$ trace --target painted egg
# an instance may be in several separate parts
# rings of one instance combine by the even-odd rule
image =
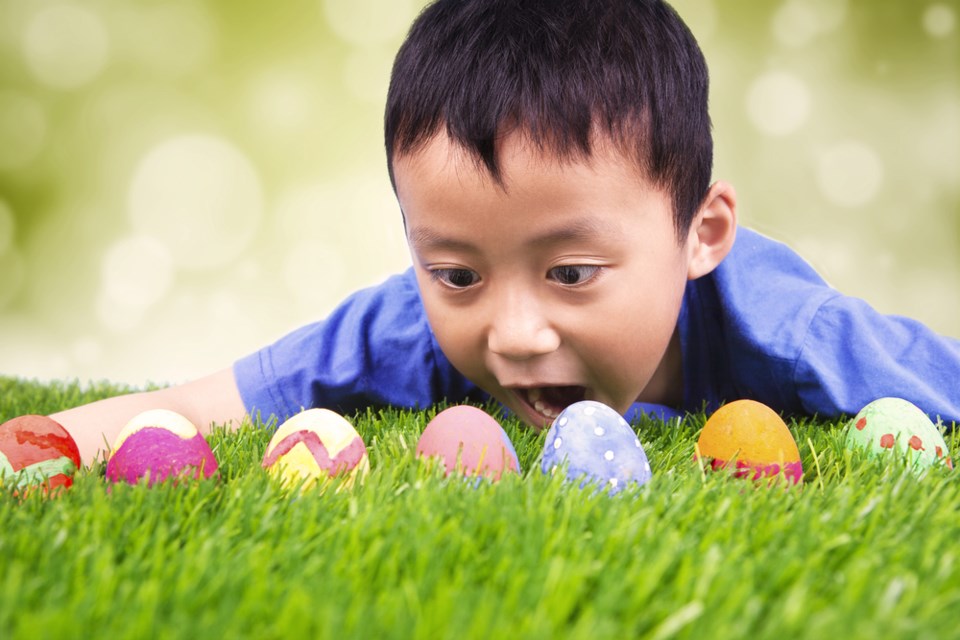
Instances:
[[[953,466],[946,443],[938,429],[926,414],[914,404],[899,398],[888,397],[876,400],[865,406],[847,425],[845,443],[848,448],[866,450],[870,456],[874,456],[893,451],[908,457],[915,468],[924,469],[941,461],[949,467]]]
[[[366,448],[362,439],[352,425],[342,415],[327,409],[315,408],[300,412],[287,420],[276,430],[264,454],[262,466],[288,488],[300,485],[302,489],[325,484],[330,478],[341,478],[341,487],[348,487],[368,472],[369,462]]]
[[[12,486],[16,491],[39,485],[49,489],[67,488],[72,485],[74,472],[80,468],[80,456],[78,447],[68,432],[57,422],[48,417],[37,415],[27,415],[12,419],[0,425],[0,486]]]
[[[553,473],[564,467],[568,481],[580,481],[580,487],[592,482],[605,489],[612,495],[620,492],[628,483],[645,484],[651,479],[652,474],[648,459],[637,435],[622,416],[609,406],[595,401],[580,401],[569,406],[558,415],[547,433],[541,466],[543,473]]]
[[[426,458],[439,458],[445,466],[447,476],[456,471],[467,476],[485,477],[492,480],[499,480],[504,472],[520,473],[520,465],[513,445],[505,431],[495,419],[480,409],[469,405],[460,405],[445,409],[436,415],[428,424],[421,435],[416,447],[417,455]]]
[[[735,464],[735,477],[758,479],[765,477],[775,477],[781,473],[794,483],[802,483],[803,471],[797,444],[782,418],[768,406],[752,400],[738,400],[724,405],[710,416],[701,432],[697,445],[697,454],[711,463],[713,470],[725,468],[731,463]]]
[[[145,478],[148,487],[170,478],[209,478],[217,472],[218,464],[209,445],[193,423],[183,416],[173,411],[158,409],[143,412],[131,419],[120,432],[108,457],[105,477],[114,482],[124,481],[133,485]]]

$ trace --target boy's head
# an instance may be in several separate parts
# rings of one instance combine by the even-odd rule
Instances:
[[[502,141],[509,133],[522,132],[538,147],[564,161],[588,158],[599,139],[611,143],[637,166],[641,176],[670,195],[677,238],[682,239],[708,190],[712,163],[712,142],[708,112],[708,78],[706,65],[696,41],[672,8],[658,0],[441,0],[427,7],[414,23],[395,60],[385,113],[386,151],[392,180],[395,157],[414,152],[437,133],[446,133],[501,185],[504,178],[498,155]]]
[[[707,87],[705,66],[693,38],[667,5],[649,0],[441,0],[421,14],[397,57],[387,105],[386,140],[391,177],[401,206],[423,306],[440,348],[453,366],[527,422],[537,426],[548,425],[565,406],[582,399],[598,400],[624,412],[635,400],[668,404],[682,401],[679,340],[676,327],[687,280],[712,271],[732,245],[735,225],[734,196],[727,184],[709,185],[712,146],[706,109]]]

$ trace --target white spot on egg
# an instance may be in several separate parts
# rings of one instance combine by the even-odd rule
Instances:
[[[610,478],[609,483],[612,487],[617,487],[618,483],[618,479],[614,477],[615,478]]]
[[[559,449],[562,445],[562,439],[558,436],[554,441],[553,445],[555,449]]]
[[[558,422],[558,426],[562,427],[565,426],[568,422],[568,418],[564,416],[563,418],[562,416]]]
[[[604,457],[607,461],[611,461],[613,460],[615,456],[614,451],[610,450],[608,450],[604,453]]]
[[[599,427],[596,427],[594,431],[595,435],[599,437],[604,435],[605,434],[605,430],[603,428],[598,426]]]
[[[594,406],[586,406],[583,410],[584,415],[592,415],[594,414],[596,410]]]
[[[637,437],[634,441],[634,443],[637,448],[641,448],[641,443],[639,439]]]
[[[817,174],[819,187],[824,196],[832,203],[847,207],[856,207],[866,204],[876,196],[882,183],[883,169],[879,156],[873,149],[858,141],[846,141],[835,145],[822,153],[818,159]]]

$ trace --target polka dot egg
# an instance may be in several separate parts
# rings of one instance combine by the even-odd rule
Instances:
[[[620,414],[610,407],[595,401],[581,401],[568,406],[555,420],[547,433],[541,466],[544,473],[555,473],[564,468],[568,481],[580,481],[581,487],[591,482],[606,489],[611,495],[619,492],[631,482],[641,486],[651,479],[651,468],[643,448],[636,434]]]
[[[848,448],[865,450],[870,457],[892,453],[907,457],[915,469],[920,470],[941,462],[952,469],[952,462],[945,442],[939,431],[926,414],[914,404],[899,398],[888,397],[876,400],[865,406],[847,425],[845,444]]]

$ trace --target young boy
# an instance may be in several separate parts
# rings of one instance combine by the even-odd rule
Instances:
[[[738,226],[733,186],[711,180],[712,153],[706,64],[693,37],[670,7],[654,0],[439,0],[418,17],[396,58],[386,108],[385,129],[388,166],[402,214],[413,263],[410,270],[349,298],[328,319],[308,326],[206,378],[167,389],[109,399],[52,416],[72,432],[88,462],[137,411],[164,407],[180,412],[205,430],[212,422],[238,424],[247,414],[284,419],[306,407],[323,406],[348,414],[367,406],[424,407],[436,402],[493,397],[534,428],[544,428],[568,403],[595,398],[626,414],[636,402],[682,410],[714,409],[724,401],[751,397],[785,413],[840,416],[883,396],[902,396],[944,421],[960,421],[960,341],[937,335],[913,320],[880,315],[863,302],[832,290],[789,248]]]

